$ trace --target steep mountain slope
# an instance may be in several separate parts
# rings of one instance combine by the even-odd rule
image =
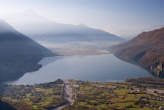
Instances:
[[[140,65],[148,70],[154,75],[160,77],[164,77],[164,28],[160,28],[162,29],[158,29],[148,32],[144,32],[139,35],[135,38],[125,43],[115,46],[114,46],[112,50],[114,51],[115,55],[125,60],[130,62],[139,64]]]
[[[5,22],[1,20],[0,21],[0,82],[8,81],[17,79],[18,78],[24,74],[26,72],[33,71],[39,68],[40,66],[38,63],[42,58],[48,56],[53,55],[50,51],[38,44],[22,34],[13,29],[12,27]]]

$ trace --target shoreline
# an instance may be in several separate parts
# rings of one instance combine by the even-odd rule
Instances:
[[[50,105],[49,105],[44,109],[49,110],[62,110],[64,107],[64,110],[70,107],[75,106],[76,103],[77,105],[77,101],[80,98],[78,94],[80,94],[82,95],[79,88],[88,87],[85,89],[93,88],[93,89],[90,90],[94,90],[95,87],[96,88],[101,91],[102,90],[108,91],[107,93],[107,95],[109,91],[121,91],[122,89],[126,91],[128,90],[129,92],[129,94],[138,94],[138,90],[142,91],[140,92],[148,95],[150,91],[150,93],[157,94],[157,93],[153,91],[157,91],[162,94],[163,92],[164,94],[164,89],[160,89],[160,88],[164,88],[164,79],[152,78],[137,78],[133,79],[127,79],[123,82],[94,82],[90,81],[74,80],[65,80],[59,79],[54,82],[45,83],[34,85],[9,85],[5,86],[4,84],[4,90],[6,87],[6,93],[1,92],[2,97],[3,101],[13,105],[15,107],[20,106],[19,103],[19,101],[13,103],[12,101],[12,96],[14,99],[14,97],[18,100],[24,100],[23,96],[19,94],[29,94],[29,93],[33,96],[27,97],[37,97],[37,94],[41,94],[39,96],[43,97],[52,97],[54,93],[57,95],[55,96],[59,96],[57,92],[56,94],[54,90],[52,91],[55,93],[50,92],[51,96],[46,96],[43,94],[48,94],[43,91],[46,91],[48,92],[47,89],[52,90],[52,89],[55,85],[57,91],[58,86],[59,88],[60,86],[60,98],[64,101],[59,101],[57,97],[57,99],[49,100]],[[13,93],[17,93],[17,96],[13,96]],[[30,93],[31,89],[36,92],[32,92],[32,94]],[[37,104],[34,100],[34,102],[32,101],[33,104]],[[16,88],[19,88],[24,91],[21,91],[18,89]],[[13,104],[16,103],[19,105],[15,106],[15,104]],[[18,99],[15,97],[20,97],[21,99],[18,98]],[[10,97],[6,99],[5,97]],[[86,93],[89,94],[89,91]],[[157,88],[158,86],[159,88],[159,89]],[[40,100],[41,102],[43,101],[41,100]],[[10,91],[12,90],[13,92]],[[42,90],[42,93],[39,92],[41,92]],[[38,107],[40,106],[39,104]],[[11,100],[10,98],[11,96]]]

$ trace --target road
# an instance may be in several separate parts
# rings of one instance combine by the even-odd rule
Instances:
[[[66,93],[65,97],[68,102],[67,104],[61,106],[54,109],[52,110],[61,110],[65,107],[69,105],[72,105],[74,101],[73,96],[72,84],[68,81],[70,80],[64,80],[65,87],[64,90],[65,88],[65,93]]]

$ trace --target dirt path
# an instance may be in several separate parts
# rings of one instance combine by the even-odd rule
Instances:
[[[65,91],[66,93],[65,98],[67,99],[68,103],[59,107],[58,107],[52,110],[60,110],[69,105],[73,104],[74,100],[73,99],[73,94],[72,85],[68,80],[64,80],[65,87]]]

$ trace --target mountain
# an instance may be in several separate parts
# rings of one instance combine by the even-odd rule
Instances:
[[[47,41],[67,41],[65,42],[72,41],[85,41],[89,42],[98,41],[121,41],[121,38],[120,38],[115,35],[110,34],[106,32],[100,31],[102,30],[94,29],[84,26],[74,26],[73,25],[72,30],[70,26],[68,29],[64,29],[69,31],[68,32],[64,31],[66,32],[58,33],[47,34],[37,35],[40,37],[45,40],[47,39]]]
[[[114,54],[120,58],[130,62],[138,64],[143,67],[149,71],[154,75],[160,77],[164,77],[164,27],[162,28],[147,32],[144,32],[139,35],[133,39],[125,43],[112,47]]]
[[[41,24],[33,24],[34,28],[35,26],[36,28],[36,31],[35,28],[31,34],[30,30],[27,34],[25,30],[24,32],[28,35],[31,36],[35,39],[37,40],[41,40],[51,42],[61,42],[78,41],[90,41],[88,42],[97,41],[121,41],[122,39],[117,36],[98,29],[91,28],[85,25],[74,25],[68,24],[50,23],[45,24],[39,23]],[[38,28],[36,27],[41,27],[43,28]]]
[[[0,20],[0,82],[14,80],[20,77],[26,72],[34,71],[35,70],[41,67],[42,66],[37,63],[44,57],[53,55],[49,50],[43,47],[37,43],[30,39],[24,35],[18,32],[3,20]]]
[[[123,40],[119,37],[115,35],[104,31],[99,29],[92,28],[82,24],[80,25],[65,24],[59,23],[54,22],[48,19],[41,16],[34,12],[26,12],[11,18],[15,20],[16,21],[11,22],[12,25],[16,27],[19,31],[27,35],[33,39],[39,41],[41,40],[47,42],[60,42],[79,41],[105,41],[119,41]],[[11,19],[10,21],[12,21]]]

